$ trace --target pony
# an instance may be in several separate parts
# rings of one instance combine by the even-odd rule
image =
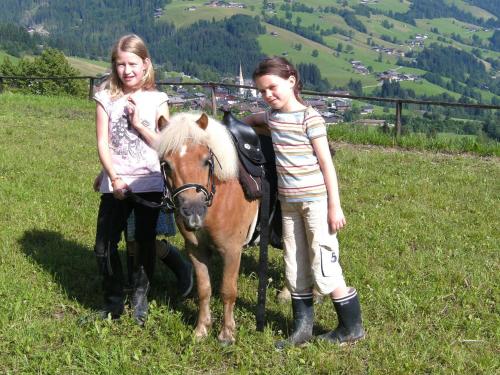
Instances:
[[[226,127],[206,114],[180,113],[173,116],[160,135],[157,148],[171,204],[175,209],[176,221],[180,232],[184,238],[186,248],[195,270],[197,285],[199,313],[194,333],[197,338],[206,337],[212,324],[210,305],[212,290],[208,266],[211,251],[215,249],[219,252],[223,260],[223,276],[220,293],[223,303],[223,322],[218,338],[221,343],[226,344],[234,343],[236,326],[234,318],[234,308],[237,295],[237,283],[243,246],[249,242],[257,221],[260,200],[247,200],[238,178],[239,161],[233,141]]]

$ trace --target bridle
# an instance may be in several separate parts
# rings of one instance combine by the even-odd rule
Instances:
[[[197,193],[202,192],[205,197],[204,204],[209,208],[212,204],[214,195],[216,191],[214,176],[214,158],[217,159],[209,147],[209,158],[207,161],[209,169],[206,187],[196,183],[187,183],[173,190],[168,180],[165,166],[167,162],[163,160],[160,164],[162,174],[164,182],[164,188],[162,200],[162,205],[168,209],[176,209],[180,207],[176,203],[177,196],[185,191],[192,189],[195,189]]]
[[[221,165],[217,158],[209,147],[209,158],[207,161],[209,169],[206,187],[196,183],[187,183],[175,189],[170,186],[167,176],[166,168],[167,162],[165,161],[161,161],[160,166],[162,176],[164,184],[163,194],[160,203],[152,202],[145,199],[130,191],[125,192],[125,196],[145,206],[152,208],[159,208],[169,210],[174,210],[180,208],[176,201],[177,196],[185,191],[192,189],[195,189],[197,193],[201,192],[205,195],[204,204],[208,207],[211,207],[216,190],[214,176],[214,158]]]

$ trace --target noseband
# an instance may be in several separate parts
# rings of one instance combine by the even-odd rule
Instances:
[[[197,193],[202,192],[205,197],[204,204],[209,208],[212,204],[214,195],[216,191],[214,177],[214,157],[216,158],[211,149],[209,149],[209,157],[208,161],[209,172],[206,187],[196,183],[187,183],[173,190],[168,181],[167,174],[165,170],[166,161],[160,162],[161,170],[164,181],[164,188],[162,202],[162,206],[172,210],[180,207],[176,203],[176,197],[185,191],[192,189],[196,190]]]

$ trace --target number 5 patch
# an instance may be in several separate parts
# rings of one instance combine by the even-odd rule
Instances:
[[[335,276],[338,272],[338,251],[322,246],[320,247],[321,259],[321,267],[323,276],[327,277],[331,276]]]

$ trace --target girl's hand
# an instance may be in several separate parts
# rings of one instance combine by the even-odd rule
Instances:
[[[112,182],[113,194],[116,199],[122,200],[126,198],[125,194],[129,189],[128,185],[120,178],[118,177],[119,178],[115,178]]]
[[[136,107],[136,102],[133,97],[134,96],[130,96],[128,99],[127,109],[128,117],[129,121],[134,128],[135,129],[136,129],[141,126],[140,121],[140,119],[137,106]]]
[[[328,211],[328,220],[329,230],[331,234],[333,234],[337,232],[341,229],[346,225],[346,221],[342,208],[329,208]]]

